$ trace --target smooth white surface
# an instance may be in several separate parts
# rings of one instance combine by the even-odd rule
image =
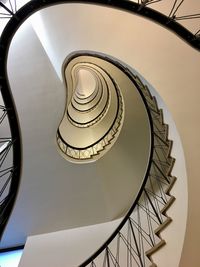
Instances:
[[[97,85],[97,83],[95,77],[92,73],[93,72],[87,71],[89,70],[80,69],[77,74],[77,78],[78,82],[76,87],[75,89],[75,93],[77,93],[81,94],[83,98],[87,98],[87,97],[91,96],[91,95],[94,91]]]
[[[120,220],[104,224],[65,231],[30,237],[28,238],[20,267],[35,266],[42,263],[44,266],[53,267],[77,266],[94,253],[97,249],[115,229]],[[158,267],[167,267],[171,266],[178,267],[181,255],[186,225],[188,200],[187,193],[187,177],[185,165],[185,160],[180,137],[177,131],[176,126],[171,115],[162,99],[152,86],[142,77],[140,76],[141,80],[146,84],[147,84],[152,94],[155,95],[158,102],[159,107],[163,109],[164,113],[164,120],[169,126],[169,139],[173,141],[172,156],[176,158],[175,165],[171,174],[177,177],[177,180],[170,193],[176,197],[174,204],[170,208],[167,213],[173,220],[167,228],[161,233],[161,237],[166,241],[166,245],[160,250],[155,253],[152,258]],[[121,257],[125,257],[127,256],[122,254]],[[35,257],[39,253],[40,257]]]
[[[172,218],[172,222],[161,232],[161,237],[166,241],[166,245],[161,249],[156,252],[152,257],[155,263],[160,267],[179,266],[185,235],[187,218],[188,206],[188,192],[187,175],[185,158],[182,143],[175,123],[172,116],[169,111],[168,108],[160,96],[152,86],[146,81],[141,77],[144,83],[148,85],[152,95],[156,97],[159,107],[162,108],[164,117],[164,122],[169,125],[169,131],[168,138],[173,141],[171,156],[175,158],[175,164],[172,170],[171,175],[176,177],[177,179],[170,193],[176,198],[174,204],[167,210],[167,215]]]
[[[37,236],[32,236],[28,238],[21,261],[19,267],[33,267],[37,266],[60,267],[73,267],[77,266],[85,260],[91,255],[103,244],[113,231],[119,224],[120,220],[115,221],[102,224],[85,227],[69,230],[56,232],[48,234]]]
[[[92,7],[87,8],[88,11],[81,11],[80,14],[72,9],[69,12],[67,18],[74,16],[76,23],[65,24],[65,28],[66,32],[72,32],[72,26],[76,36],[73,40],[72,35],[67,35],[68,39],[67,46],[76,49],[100,49],[100,43],[102,46],[103,52],[114,55],[114,48],[117,40],[118,49],[116,57],[120,58],[125,62],[137,69],[159,92],[162,97],[169,108],[174,118],[181,137],[186,157],[186,162],[189,179],[189,217],[188,228],[183,259],[181,266],[189,266],[198,267],[200,237],[198,233],[200,212],[196,207],[196,203],[199,203],[199,161],[200,155],[199,154],[200,140],[199,142],[200,131],[198,123],[199,107],[199,80],[200,58],[199,53],[191,48],[173,34],[153,23],[132,15],[119,12],[118,16],[111,18],[111,13],[104,11],[97,16],[92,11]],[[88,25],[78,24],[77,20],[81,21],[84,17],[94,19],[93,24],[97,29],[98,36],[93,34]],[[84,45],[83,38],[84,36],[93,41],[97,46],[88,45]],[[112,29],[112,35],[104,31],[108,28]],[[194,2],[189,1],[188,5],[192,6]],[[181,195],[181,199],[187,197]],[[176,226],[181,228],[185,225],[184,221],[182,227]],[[133,16],[135,21],[132,23]],[[176,254],[176,248],[173,253]],[[117,37],[120,37],[118,41]]]
[[[124,80],[120,77],[123,89],[123,96],[126,103],[124,123],[117,141],[104,156],[94,163],[80,164],[71,163],[62,158],[57,150],[56,139],[56,132],[64,111],[67,91],[58,77],[52,65],[37,36],[29,23],[24,23],[15,36],[10,47],[8,58],[8,76],[18,112],[21,128],[23,147],[23,156],[22,177],[17,200],[1,242],[1,247],[6,247],[19,245],[25,242],[27,236],[45,233],[100,223],[118,218],[128,210],[138,192],[145,174],[148,160],[150,141],[149,125],[146,110],[139,94],[136,89],[132,90],[132,83],[123,85]],[[57,53],[59,49],[63,54],[60,63],[60,70],[65,59],[68,54],[64,48],[68,47],[66,39],[56,43],[52,41],[52,49]],[[53,14],[58,18],[65,13],[62,5],[61,10]]]

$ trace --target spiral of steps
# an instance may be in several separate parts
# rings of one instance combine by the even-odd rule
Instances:
[[[69,160],[77,162],[86,162],[100,158],[105,153],[100,153],[107,151],[116,140],[115,138],[119,135],[123,122],[123,117],[124,105],[120,89],[116,82],[111,78],[106,70],[103,66],[100,67],[92,61],[92,57],[85,57],[81,56],[65,60],[64,71],[63,75],[67,90],[67,102],[64,116],[57,132],[57,142],[62,154]]]
[[[125,67],[120,63],[110,58],[88,52],[88,53],[75,57],[78,62],[82,58],[91,65],[91,59],[98,62],[99,68],[104,61],[109,63],[110,70],[112,63],[115,68],[119,68],[132,82],[139,92],[145,104],[149,117],[149,122],[151,126],[152,144],[152,152],[149,163],[149,167],[144,185],[138,197],[114,233],[104,245],[92,256],[79,266],[142,266],[156,266],[151,257],[155,252],[165,244],[165,242],[160,235],[163,229],[171,222],[171,218],[167,216],[166,212],[175,199],[174,197],[170,195],[170,191],[176,179],[176,178],[170,175],[175,161],[170,155],[172,145],[172,141],[168,140],[168,127],[164,122],[162,110],[158,106],[156,98],[152,96],[147,86],[127,67]],[[67,118],[67,112],[71,103],[71,98],[70,98],[64,114]],[[91,89],[89,96],[99,92]],[[72,124],[77,129],[86,129],[89,127],[78,127]],[[77,98],[78,93],[75,91],[74,99],[72,101]],[[119,86],[120,90],[123,91],[123,87]],[[68,125],[66,122],[65,126],[67,130]],[[88,64],[84,63],[84,68]],[[72,123],[69,119],[67,123]],[[2,148],[2,152],[6,150]],[[114,82],[115,77],[112,77]],[[100,124],[101,118],[98,122]]]
[[[112,240],[108,242],[88,260],[79,266],[156,266],[151,257],[157,250],[166,243],[161,236],[162,230],[170,223],[172,219],[168,217],[166,212],[173,202],[175,198],[171,196],[170,191],[176,179],[171,173],[175,161],[170,155],[172,145],[172,141],[168,139],[168,126],[164,123],[162,110],[158,108],[156,98],[152,96],[147,86],[143,84],[139,77],[134,75],[129,69],[124,68],[124,72],[132,79],[145,99],[152,120],[153,138],[154,147],[152,157],[151,165],[147,181],[143,192],[138,200],[137,204],[132,207],[123,221],[123,226],[119,226],[118,232]],[[75,128],[86,129],[95,125],[102,121],[106,113],[108,108],[105,103],[104,109],[92,121],[76,120],[81,115],[85,114],[89,111],[95,110],[96,105],[102,95],[101,87],[103,83],[97,75],[96,68],[85,62],[74,75],[74,85],[72,97],[66,108],[65,118],[68,124]],[[62,155],[70,161],[75,162],[82,161],[93,161],[104,155],[101,153],[111,146],[118,134],[123,123],[123,101],[121,101],[121,106],[115,126],[106,138],[101,140],[99,139],[91,145],[87,146],[77,146],[72,143],[68,142],[64,130],[62,134],[58,131],[56,137],[58,147]],[[100,85],[92,89],[89,93],[84,95],[81,89],[81,76],[84,71],[89,73],[95,81],[94,84]],[[10,144],[10,138],[4,140],[6,144],[1,147],[0,154],[3,154]],[[115,92],[120,99],[120,93],[116,88]],[[124,254],[128,255],[124,262]],[[94,106],[90,106],[93,101]],[[5,110],[4,105],[1,110]]]
[[[170,175],[175,161],[170,155],[172,147],[172,141],[168,139],[168,125],[164,123],[163,114],[162,109],[159,109],[156,99],[150,92],[147,86],[143,84],[139,77],[133,74],[128,68],[124,68],[124,72],[129,76],[144,98],[150,115],[150,120],[152,121],[153,145],[153,151],[148,174],[147,181],[141,195],[128,212],[119,226],[108,241],[92,256],[90,258],[80,265],[80,267],[87,266],[93,267],[96,266],[100,267],[103,266],[149,266],[153,267],[158,266],[153,261],[151,256],[165,244],[165,240],[162,239],[161,234],[164,229],[172,220],[167,214],[168,209],[176,198],[169,193],[176,180],[176,177]],[[124,67],[115,61],[115,64],[122,68]]]

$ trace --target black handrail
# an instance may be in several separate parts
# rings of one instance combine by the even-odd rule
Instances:
[[[149,0],[145,1],[138,1],[137,3],[129,0],[88,0],[84,1],[78,0],[32,0],[26,4],[15,13],[10,10],[0,1],[0,5],[8,10],[11,18],[8,24],[9,24],[8,28],[9,28],[8,32],[9,38],[15,33],[17,29],[23,22],[26,19],[32,14],[41,9],[50,6],[63,3],[70,3],[93,4],[98,5],[105,6],[118,9],[139,15],[147,18],[157,23],[171,31],[181,38],[194,48],[200,51],[200,43],[199,30],[194,34],[177,22],[181,19],[198,19],[200,16],[200,14],[189,15],[180,17],[176,17],[173,7],[171,11],[169,17],[159,12],[154,9],[147,7],[152,3]],[[177,11],[179,7],[178,5],[175,11]]]
[[[149,159],[145,175],[140,189],[135,199],[133,204],[119,225],[111,235],[101,247],[90,257],[83,263],[78,267],[83,267],[90,263],[91,262],[104,250],[105,250],[112,241],[117,235],[125,224],[126,223],[137,204],[140,198],[143,191],[148,178],[150,169],[151,167],[153,156],[154,143],[154,139],[153,134],[154,136],[153,126],[153,122],[149,108],[146,100],[144,96],[141,91],[142,90],[138,90],[145,106],[148,116],[150,128],[150,148]],[[104,59],[118,67],[121,70],[126,73],[130,80],[134,83],[137,89],[139,87],[138,86],[133,77],[132,73],[127,70],[124,66],[117,61],[114,60],[108,57],[102,56],[98,54],[85,52],[85,53],[82,54],[85,56],[93,56]],[[75,56],[79,55],[82,55],[80,51],[80,54],[78,53],[77,52]],[[72,55],[71,60],[73,57]]]
[[[8,108],[7,111],[13,144],[13,175],[10,187],[9,195],[4,204],[5,209],[4,209],[0,224],[0,238],[1,238],[6,225],[14,205],[19,187],[22,159],[21,139],[19,123],[15,106],[7,76],[7,59],[9,47],[13,36],[24,21],[35,12],[45,7],[63,3],[71,3],[92,4],[115,8],[148,18],[173,32],[194,48],[200,51],[200,39],[198,34],[193,34],[188,30],[177,22],[176,19],[175,13],[178,7],[176,9],[172,8],[169,17],[157,11],[147,7],[147,6],[152,1],[138,1],[137,3],[126,0],[89,0],[85,1],[67,0],[31,0],[15,13],[7,7],[0,1],[0,5],[8,12],[8,16],[10,16],[10,20],[7,24],[0,38],[0,85],[1,91],[5,105]],[[130,217],[133,210],[136,206],[142,194],[150,172],[151,164],[153,157],[154,138],[153,137],[153,121],[148,104],[143,94],[139,91],[147,109],[151,130],[151,143],[150,158],[145,177],[142,186],[134,203],[118,227],[110,237],[98,251],[81,265],[79,266],[85,266],[95,259],[102,251],[108,247],[108,245],[119,232]],[[116,61],[115,63],[120,68],[124,70],[135,85],[138,86],[131,73]]]

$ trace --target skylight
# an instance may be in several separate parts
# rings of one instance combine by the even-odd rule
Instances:
[[[13,251],[2,253],[0,255],[0,267],[17,267],[19,264],[21,256],[22,256],[23,250],[15,250],[17,251]]]

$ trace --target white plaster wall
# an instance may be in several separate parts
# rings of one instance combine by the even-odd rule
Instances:
[[[117,220],[115,221],[91,226],[62,231],[36,236],[32,236],[28,238],[23,255],[20,262],[19,267],[33,267],[37,266],[44,267],[73,267],[77,266],[95,252],[106,240],[117,226],[121,220]]]
[[[172,222],[165,228],[161,234],[161,237],[166,241],[166,245],[154,254],[152,257],[157,266],[162,267],[167,267],[171,266],[175,267],[179,266],[185,234],[187,217],[188,207],[188,194],[187,175],[185,159],[183,148],[180,136],[177,129],[176,125],[172,116],[163,100],[155,89],[143,78],[144,84],[147,84],[152,94],[156,97],[159,107],[163,109],[164,118],[164,122],[169,125],[169,140],[173,141],[171,156],[175,158],[175,164],[172,170],[172,176],[175,176],[177,179],[171,191],[171,195],[175,196],[176,200],[167,212],[167,215],[172,218]]]
[[[77,266],[81,263],[97,250],[98,247],[103,244],[120,222],[120,219],[112,222],[69,230],[56,232],[47,234],[29,237],[26,244],[24,253],[20,263],[19,267],[34,266],[63,267],[70,266]],[[176,176],[177,180],[171,192],[176,198],[175,202],[167,212],[168,216],[172,217],[173,221],[161,234],[162,238],[166,241],[166,245],[152,256],[153,259],[159,267],[167,267],[171,266],[178,267],[181,255],[186,225],[188,199],[187,194],[187,178],[184,154],[180,138],[173,119],[164,102],[157,92],[140,74],[133,70],[148,86],[152,94],[155,95],[158,102],[159,107],[163,109],[164,113],[164,120],[169,126],[169,139],[173,141],[172,155],[176,160],[172,173],[172,175]]]
[[[198,177],[191,169],[197,165],[190,165],[190,161],[192,156],[189,144],[189,137],[193,136],[196,141],[200,130],[197,130],[191,135],[190,129],[194,129],[195,123],[193,120],[195,113],[191,111],[185,114],[181,114],[184,105],[186,101],[195,107],[195,111],[199,112],[198,105],[198,99],[195,99],[195,94],[191,97],[188,90],[192,93],[197,92],[198,86],[194,81],[199,81],[199,55],[171,33],[152,23],[148,22],[144,19],[134,16],[134,24],[133,21],[133,16],[126,14],[125,18],[123,12],[112,11],[112,17],[110,10],[106,11],[100,8],[96,17],[93,7],[89,7],[81,9],[80,14],[72,7],[67,10],[67,16],[72,22],[65,25],[64,29],[66,34],[64,41],[66,44],[65,48],[60,47],[61,41],[59,42],[57,51],[63,55],[59,57],[62,63],[63,56],[72,51],[82,49],[98,50],[113,55],[137,69],[150,83],[154,85],[169,107],[176,121],[183,140],[183,144],[187,150],[187,163],[191,180],[190,185],[192,186],[196,184],[194,177]],[[177,181],[172,191],[176,198],[176,201],[168,212],[168,213],[174,220],[161,235],[167,240],[167,245],[154,256],[155,261],[162,261],[158,266],[178,266],[183,241],[186,222],[187,204],[186,172],[183,167],[184,161],[184,157],[182,153],[181,143],[176,131],[176,127],[170,116],[165,114],[165,120],[170,126],[170,137],[174,142],[172,154],[176,159],[176,163],[173,170],[173,175],[177,176]],[[198,235],[195,236],[194,241],[195,251],[197,251]],[[55,41],[60,40],[64,37],[58,33],[58,35],[54,35]],[[194,158],[198,158],[199,152],[195,151]],[[188,127],[184,127],[185,118],[187,119]],[[194,263],[190,266],[197,267],[198,262]],[[196,212],[190,212],[194,219]],[[193,224],[190,219],[190,230]],[[81,23],[82,18],[86,24]],[[77,33],[72,37],[72,32]],[[161,106],[163,101],[158,101]],[[159,35],[159,39],[154,37]],[[195,145],[199,145],[198,140]],[[94,33],[93,28],[97,29]],[[109,31],[104,32],[105,28]],[[194,260],[191,256],[190,260]]]
[[[16,203],[0,244],[1,248],[20,245],[25,242],[27,235],[39,234],[100,223],[118,218],[123,214],[132,203],[144,176],[149,154],[149,136],[147,115],[139,95],[133,89],[130,94],[128,85],[123,91],[123,97],[126,102],[126,117],[118,141],[106,155],[99,160],[91,164],[73,164],[63,159],[58,153],[56,143],[56,131],[64,111],[66,92],[42,46],[30,24],[24,23],[13,38],[8,55],[8,75],[11,88],[15,101],[20,121],[23,146],[23,161],[21,183]],[[132,108],[132,102],[135,102],[135,109],[141,112],[136,112]],[[63,39],[63,43],[56,42],[65,48],[66,43]],[[53,51],[57,52],[57,47],[52,46]],[[128,126],[131,119],[132,128]]]
[[[165,95],[168,91],[172,94],[168,79],[176,80],[176,75],[180,78],[181,69],[178,67],[180,59],[180,48],[184,55],[184,48],[187,52],[191,49],[185,49],[186,45],[174,35],[166,30],[155,24],[137,16],[111,9],[84,5],[63,5],[60,11],[59,6],[54,7],[47,12],[47,10],[42,11],[42,15],[37,13],[36,17],[41,19],[46,30],[46,35],[41,36],[36,26],[37,19],[34,23],[34,28],[38,35],[51,61],[59,76],[60,67],[66,55],[73,51],[86,49],[96,51],[104,52],[125,62],[137,70],[146,78],[155,85],[157,84],[156,90]],[[172,174],[178,178],[176,183],[171,192],[177,199],[167,214],[173,218],[173,223],[161,234],[168,244],[154,256],[155,261],[159,263],[158,266],[178,266],[181,255],[186,225],[188,200],[187,189],[187,181],[184,155],[180,138],[172,117],[166,108],[166,106],[157,92],[149,85],[153,93],[158,98],[158,102],[161,108],[164,107],[164,118],[166,123],[170,125],[169,138],[174,141],[172,152],[172,156],[177,159]],[[190,74],[187,67],[184,69],[185,77]],[[59,17],[56,16],[56,8],[59,13]],[[50,48],[49,50],[48,41],[50,42]],[[159,80],[160,84],[154,82]],[[61,25],[65,25],[62,29]],[[159,35],[159,39],[155,37]],[[181,90],[180,86],[177,90]]]

